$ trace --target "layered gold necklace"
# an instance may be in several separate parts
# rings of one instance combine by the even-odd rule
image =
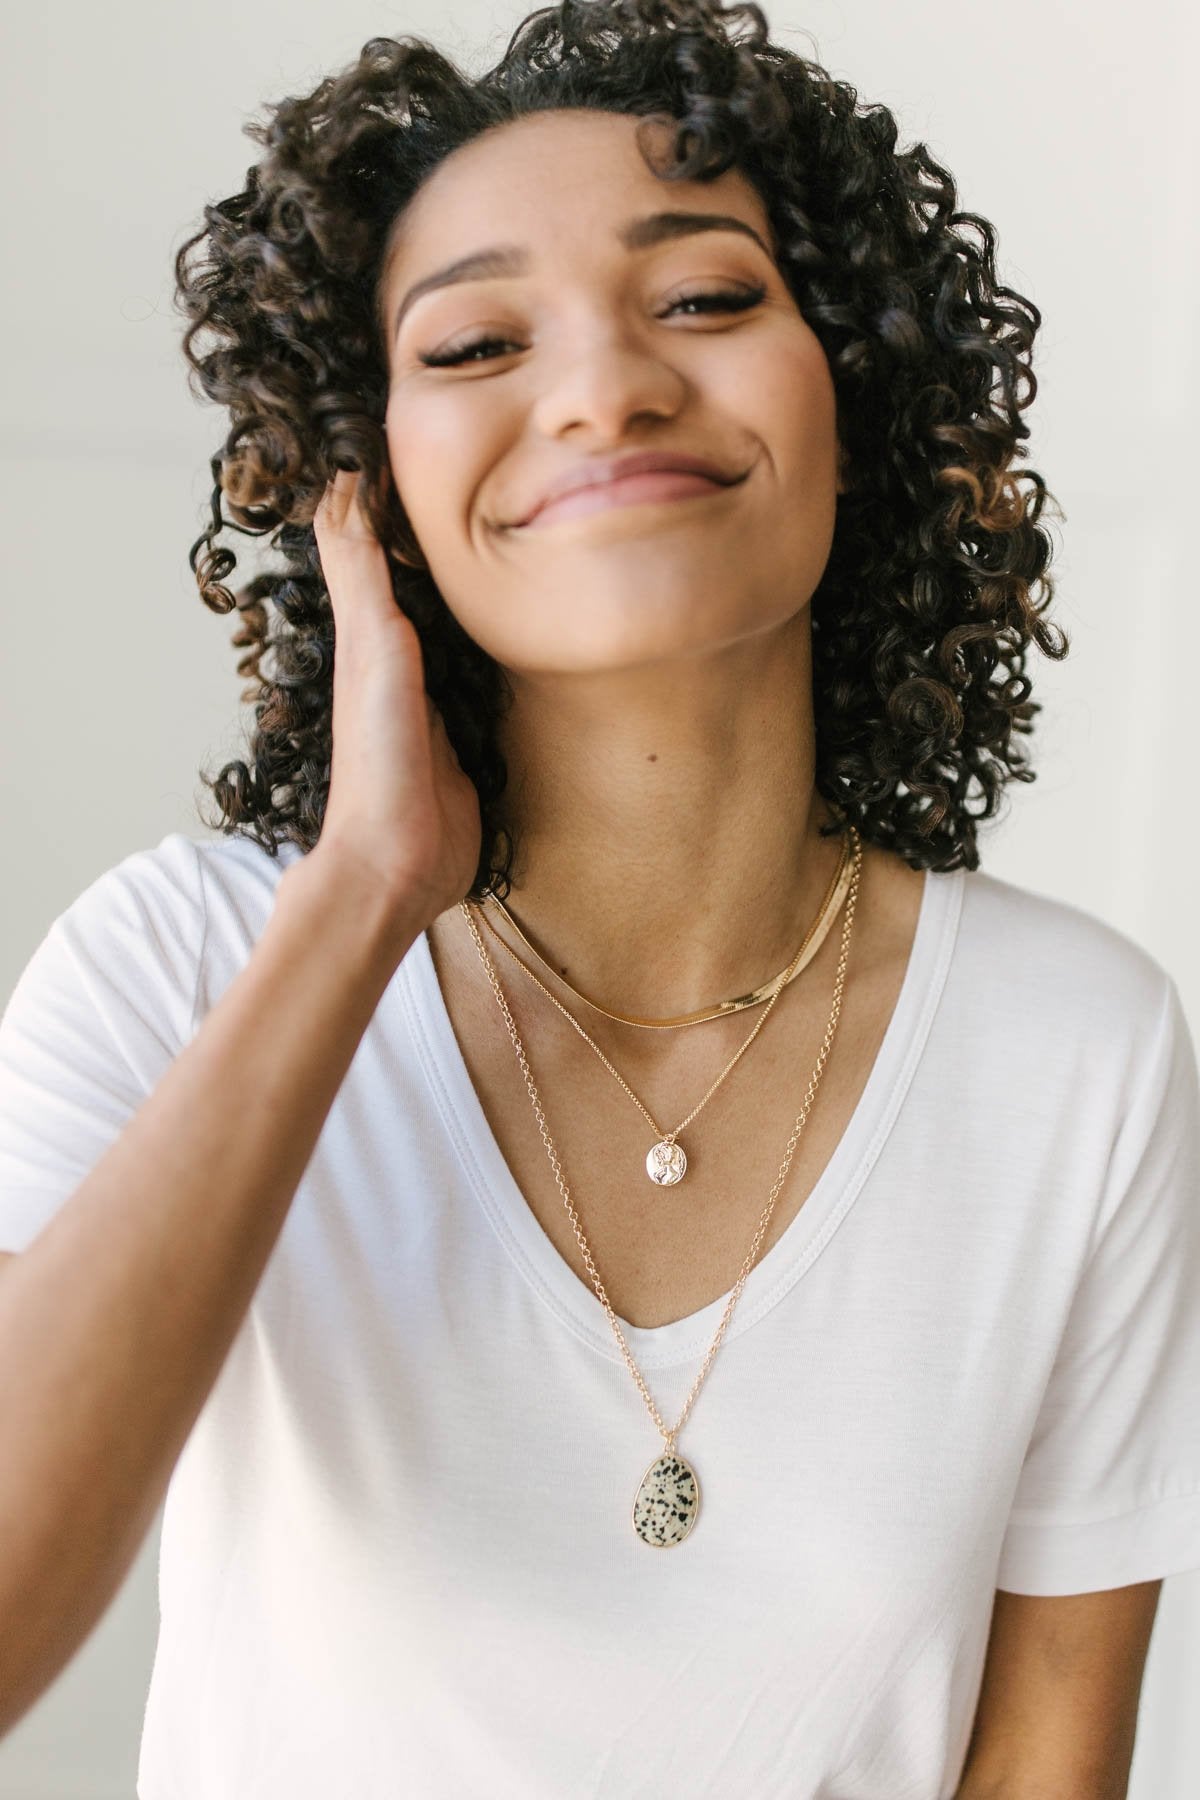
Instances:
[[[482,913],[483,924],[505,953],[550,1000],[589,1046],[638,1108],[656,1136],[645,1157],[646,1173],[657,1186],[676,1185],[687,1171],[687,1156],[678,1136],[692,1122],[736,1066],[765,1025],[781,993],[817,953],[832,924],[852,877],[850,837],[844,837],[839,862],[817,915],[790,964],[775,977],[747,995],[671,1019],[655,1020],[612,1013],[579,992],[542,956],[497,897],[489,895],[539,962],[579,999],[607,1017],[622,1023],[653,1029],[679,1028],[767,1003],[748,1036],[695,1107],[672,1130],[664,1132],[647,1107],[578,1020],[517,954]]]
[[[853,858],[831,1011],[821,1048],[787,1144],[784,1157],[753,1240],[713,1340],[675,1426],[667,1428],[632,1357],[618,1319],[597,1270],[570,1195],[522,1043],[495,968],[477,928],[471,907],[465,900],[459,903],[508,1029],[549,1161],[585,1266],[615,1334],[625,1362],[664,1441],[664,1450],[645,1471],[633,1501],[632,1526],[640,1540],[653,1547],[672,1547],[689,1535],[699,1514],[700,1487],[694,1466],[677,1452],[676,1443],[755,1262],[817,1092],[839,1018],[862,861],[861,842],[855,826],[846,827]]]

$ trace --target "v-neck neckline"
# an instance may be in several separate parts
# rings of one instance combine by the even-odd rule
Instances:
[[[896,1118],[924,1048],[951,963],[962,905],[964,870],[926,871],[917,922],[899,995],[862,1092],[837,1145],[795,1217],[751,1269],[722,1341],[726,1345],[760,1321],[786,1294],[826,1246],[863,1185]],[[398,970],[397,990],[439,1114],[482,1210],[520,1273],[563,1324],[598,1353],[620,1364],[624,1359],[604,1307],[591,1287],[585,1286],[551,1241],[519,1188],[489,1124],[454,1031],[434,963],[427,932],[419,934]],[[725,1293],[685,1317],[654,1327],[638,1327],[617,1316],[634,1361],[643,1369],[669,1366],[703,1355],[715,1335],[735,1282]]]

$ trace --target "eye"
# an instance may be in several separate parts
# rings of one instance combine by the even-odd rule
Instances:
[[[766,296],[765,284],[750,288],[698,291],[680,297],[669,305],[661,316],[667,317],[685,307],[695,307],[704,313],[745,311],[758,304]],[[418,360],[427,367],[437,368],[464,365],[471,359],[492,360],[491,355],[481,354],[497,349],[520,348],[513,341],[494,336],[483,336],[435,353],[419,353]]]

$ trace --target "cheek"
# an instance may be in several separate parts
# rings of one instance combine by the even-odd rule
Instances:
[[[412,484],[413,469],[410,465],[413,460],[410,455],[412,437],[409,431],[401,431],[392,414],[385,418],[385,438],[389,463],[395,488],[402,499],[407,510]]]
[[[395,486],[413,528],[433,539],[448,532],[461,534],[462,522],[470,512],[487,464],[487,451],[478,428],[451,408],[437,406],[419,409],[407,408],[388,417],[386,432],[389,461]]]
[[[730,417],[738,419],[747,432],[764,446],[781,480],[822,480],[828,466],[836,480],[837,434],[836,395],[832,376],[820,341],[803,322],[790,316],[775,321],[778,328],[745,338],[745,352],[724,370],[720,403]]]
[[[790,393],[779,396],[775,407],[776,423],[772,441],[777,447],[779,480],[784,487],[791,490],[793,500],[807,507],[824,508],[827,496],[836,496],[839,478],[839,451],[836,405],[831,389],[810,382]]]
[[[453,500],[452,472],[455,463],[437,446],[430,443],[417,420],[406,419],[404,428],[392,427],[387,432],[388,455],[393,481],[409,523],[429,549],[430,541],[438,537],[442,521]]]

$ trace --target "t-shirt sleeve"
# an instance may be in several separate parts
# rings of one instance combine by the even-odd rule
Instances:
[[[1039,1595],[1084,1593],[1150,1580],[1200,1566],[1200,1094],[1195,1049],[1174,980],[1161,969],[1161,1008],[1127,1107],[1115,1130],[1091,1245],[1022,1467],[1001,1551],[996,1586],[1012,1592]]]
[[[136,851],[92,881],[51,924],[19,976],[0,1020],[0,1250],[23,1251],[117,1137],[192,1035],[205,920],[200,858],[194,840],[172,832],[154,848]]]

